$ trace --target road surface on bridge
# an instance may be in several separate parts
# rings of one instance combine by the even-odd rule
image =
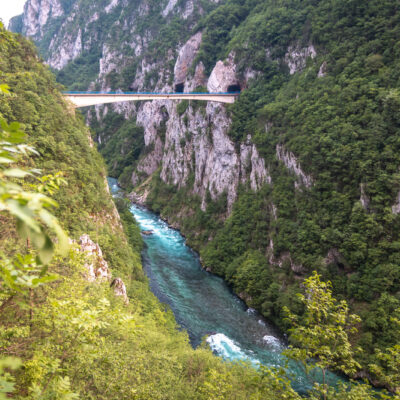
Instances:
[[[195,92],[185,93],[142,93],[130,92],[125,93],[109,92],[64,92],[63,96],[75,105],[75,107],[83,107],[95,105],[128,101],[138,101],[161,100],[191,100],[210,101],[224,103],[234,103],[240,92],[208,93],[199,93]]]

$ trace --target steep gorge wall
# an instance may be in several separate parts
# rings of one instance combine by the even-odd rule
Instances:
[[[168,1],[161,2],[157,5],[148,0],[135,1],[129,14],[123,10],[129,4],[124,0],[102,1],[103,9],[88,3],[83,21],[82,9],[87,4],[83,1],[70,1],[68,13],[58,0],[29,0],[24,9],[22,33],[32,37],[40,44],[49,25],[57,19],[60,23],[57,31],[53,33],[46,53],[47,63],[52,67],[59,70],[86,51],[100,46],[99,73],[89,87],[107,91],[116,88],[110,77],[122,74],[125,68],[134,61],[138,63],[135,73],[127,83],[129,87],[119,87],[123,90],[145,91],[149,89],[162,92],[173,91],[180,85],[184,91],[192,91],[205,86],[209,92],[227,91],[230,86],[245,86],[258,74],[250,69],[239,78],[233,52],[226,59],[218,61],[208,77],[202,62],[194,63],[202,42],[202,31],[197,32],[186,41],[168,49],[164,57],[148,57],[149,47],[158,35],[149,28],[138,32],[138,26],[143,18],[148,17],[150,13],[160,14],[166,19],[176,16],[185,21],[203,13],[201,2],[192,0],[184,2]],[[96,118],[101,121],[110,110],[123,115],[127,119],[136,119],[138,125],[143,126],[146,151],[132,173],[131,185],[135,186],[161,168],[160,177],[165,183],[184,188],[190,176],[194,175],[193,193],[201,197],[203,211],[206,206],[205,200],[208,191],[214,201],[223,194],[227,196],[228,212],[232,208],[239,184],[249,182],[253,191],[271,181],[265,161],[260,157],[250,135],[241,143],[235,144],[228,135],[231,120],[225,106],[211,103],[204,105],[192,101],[183,111],[174,101],[155,101],[143,104],[127,103],[96,107]],[[307,57],[316,55],[313,47],[305,50],[289,48],[285,58],[292,73],[304,67]],[[109,26],[99,30],[94,28],[108,20]],[[100,135],[98,139],[101,144],[109,139]],[[160,135],[160,129],[163,124],[165,132]]]

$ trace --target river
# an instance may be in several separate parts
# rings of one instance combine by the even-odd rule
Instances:
[[[142,263],[149,280],[151,289],[160,301],[169,305],[173,312],[179,326],[187,331],[193,348],[198,346],[205,337],[215,354],[232,361],[243,360],[251,362],[255,367],[260,364],[276,367],[285,367],[286,359],[281,354],[286,345],[286,341],[276,328],[254,310],[247,307],[244,302],[234,295],[224,280],[203,270],[200,263],[198,255],[185,244],[185,238],[176,230],[171,228],[159,216],[145,208],[132,204],[131,211],[139,224],[142,231],[149,230],[154,232],[150,235],[143,235],[145,246],[142,255]],[[303,393],[310,389],[312,383],[298,363],[290,362],[287,370],[292,376],[294,389]],[[119,190],[115,179],[108,178],[112,192],[116,194]],[[328,379],[332,385],[338,379],[330,373]]]

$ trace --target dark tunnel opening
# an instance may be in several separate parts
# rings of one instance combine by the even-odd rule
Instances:
[[[178,83],[180,84],[176,84],[175,87],[175,92],[178,93],[183,93],[184,91],[184,83]]]
[[[241,90],[241,88],[239,84],[231,84],[233,85],[229,85],[227,89],[227,92],[231,93],[234,92],[240,92]]]

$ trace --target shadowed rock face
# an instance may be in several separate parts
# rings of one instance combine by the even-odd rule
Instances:
[[[304,69],[306,66],[307,59],[310,57],[315,58],[317,54],[315,49],[312,44],[306,47],[301,47],[297,44],[288,47],[288,49],[284,59],[285,63],[289,66],[289,71],[291,75]]]
[[[60,48],[59,53],[54,55],[54,56],[48,63],[51,67],[58,70],[63,68],[68,62],[73,60],[77,58],[81,54],[83,49],[82,44],[82,32],[80,28],[77,32],[72,32],[64,38],[63,44]],[[50,45],[52,47],[56,46],[53,40]]]
[[[276,147],[276,151],[277,159],[283,162],[285,166],[295,174],[298,179],[297,185],[303,185],[308,188],[312,187],[313,182],[312,177],[308,175],[303,171],[299,162],[293,153],[285,149],[284,145],[278,144]]]
[[[170,13],[171,13],[174,8],[176,5],[178,1],[179,0],[169,0],[166,6],[162,12],[162,16],[165,17]]]
[[[129,304],[129,300],[127,294],[126,287],[124,283],[121,278],[117,278],[113,280],[110,286],[113,288],[114,294],[117,296],[121,296],[123,299],[125,304]]]

